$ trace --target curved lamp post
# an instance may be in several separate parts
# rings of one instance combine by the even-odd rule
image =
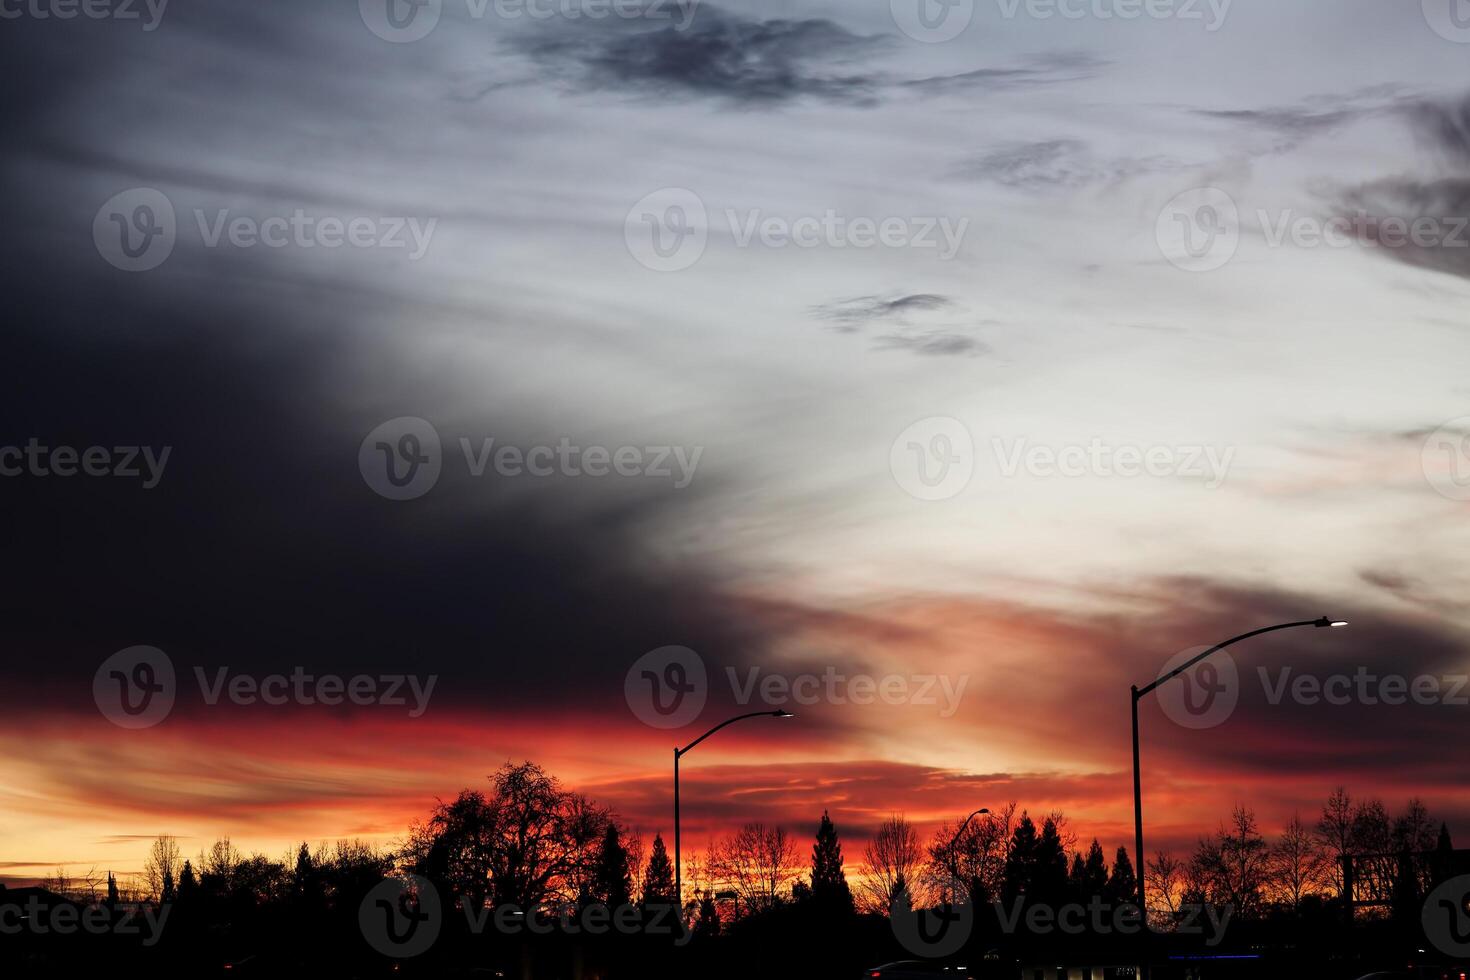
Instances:
[[[733,717],[710,729],[698,738],[682,748],[674,748],[674,816],[676,895],[676,903],[681,917],[683,912],[679,777],[679,759],[703,741],[723,728],[742,720],[758,717],[791,718],[793,714],[783,710],[748,713]]]
[[[951,878],[957,878],[957,871],[956,850],[960,838],[971,821],[977,816],[990,814],[989,808],[980,808],[971,813],[962,823],[952,836],[948,848],[950,856],[950,868]]]
[[[1135,685],[1131,689],[1133,770],[1135,822],[1135,853],[1137,884],[1137,896],[1140,914],[1146,920],[1145,861],[1143,849],[1143,836],[1141,808],[1141,789],[1139,741],[1138,706],[1140,700],[1159,686],[1171,680],[1220,650],[1239,642],[1265,633],[1299,627],[1329,628],[1348,626],[1347,621],[1330,619],[1324,616],[1314,620],[1290,622],[1254,630],[1237,636],[1211,647],[1173,670],[1141,688]]]

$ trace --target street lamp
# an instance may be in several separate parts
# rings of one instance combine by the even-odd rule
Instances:
[[[1143,836],[1141,808],[1141,790],[1138,709],[1140,699],[1161,685],[1181,674],[1223,648],[1264,633],[1299,627],[1331,628],[1348,626],[1347,621],[1330,619],[1324,616],[1317,619],[1285,623],[1250,631],[1213,646],[1142,688],[1135,686],[1131,688],[1133,769],[1135,823],[1135,851],[1138,906],[1146,924],[1145,860],[1143,850]]]
[[[792,718],[793,714],[784,710],[774,710],[748,713],[733,717],[712,728],[683,748],[674,748],[674,816],[676,892],[676,904],[682,918],[682,872],[681,847],[679,772],[679,759],[716,732],[736,722],[757,717]]]
[[[990,814],[989,808],[980,808],[971,813],[962,823],[952,836],[948,847],[950,859],[950,874],[952,879],[958,879],[956,851],[960,838],[970,822],[977,816]]]

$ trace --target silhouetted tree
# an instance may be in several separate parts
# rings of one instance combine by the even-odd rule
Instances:
[[[182,903],[196,899],[198,894],[198,883],[191,860],[186,859],[183,863],[177,887],[178,900]]]
[[[796,849],[785,829],[754,822],[743,825],[734,835],[716,841],[711,849],[709,871],[712,877],[737,893],[743,906],[752,910],[767,909],[778,903],[799,872],[799,857]]]
[[[164,902],[173,901],[174,884],[180,867],[180,851],[175,839],[170,836],[164,835],[156,838],[152,843],[144,865],[144,878],[151,897]]]
[[[1272,844],[1267,855],[1267,873],[1274,890],[1282,902],[1294,912],[1299,909],[1304,898],[1316,891],[1324,881],[1324,863],[1322,854],[1308,829],[1303,825],[1297,815],[1292,816],[1279,839]]]
[[[865,848],[862,887],[868,911],[887,913],[900,893],[912,896],[910,889],[921,868],[921,852],[917,836],[912,826],[903,816],[894,814],[879,827],[871,843]]]
[[[1248,917],[1257,913],[1263,900],[1263,892],[1269,880],[1268,851],[1266,842],[1258,830],[1255,814],[1245,807],[1236,806],[1230,821],[1209,838],[1201,839],[1192,862],[1194,873],[1203,887],[1206,900],[1215,906],[1232,906],[1237,914]]]
[[[713,897],[706,894],[700,901],[698,916],[694,928],[695,935],[703,937],[711,937],[719,935],[721,928],[721,923]]]
[[[596,899],[615,909],[629,903],[631,887],[628,855],[623,845],[618,829],[614,823],[610,822],[606,826],[593,879],[593,894]]]
[[[1104,896],[1107,890],[1108,870],[1101,845],[1095,837],[1091,843],[1085,860],[1079,853],[1074,861],[1073,882],[1074,892],[1079,901],[1085,902],[1093,896]]]
[[[1066,902],[1068,873],[1066,853],[1057,819],[1049,816],[1044,820],[1041,833],[1037,841],[1033,875],[1028,892],[1028,899],[1057,908]]]
[[[673,867],[661,835],[656,834],[651,848],[649,861],[644,875],[642,901],[644,907],[664,906],[676,903]]]
[[[813,852],[810,890],[812,899],[820,910],[842,913],[853,912],[854,904],[850,888],[846,879],[841,846],[836,829],[825,810],[816,834]]]
[[[1009,903],[1028,894],[1035,879],[1038,850],[1038,838],[1036,828],[1028,813],[1023,813],[1012,834],[1006,858],[1002,890],[1003,901]]]
[[[1137,878],[1128,853],[1125,847],[1118,847],[1104,894],[1108,902],[1114,905],[1137,904]]]
[[[1337,787],[1325,802],[1313,834],[1324,862],[1324,871],[1327,883],[1335,893],[1341,895],[1344,887],[1344,861],[1353,850],[1354,836],[1353,805],[1350,797],[1343,787]]]

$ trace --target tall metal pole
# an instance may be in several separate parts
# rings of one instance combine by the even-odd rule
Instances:
[[[679,759],[706,739],[720,730],[734,723],[750,718],[767,716],[778,718],[791,718],[792,714],[784,710],[773,710],[747,713],[731,718],[712,728],[701,736],[682,748],[674,747],[674,817],[676,894],[675,901],[681,921],[683,912],[682,895],[682,874],[679,775]]]
[[[1211,647],[1141,688],[1135,685],[1131,687],[1135,829],[1135,854],[1138,903],[1144,926],[1142,936],[1147,937],[1145,862],[1143,854],[1143,840],[1141,806],[1141,781],[1139,759],[1139,738],[1138,705],[1141,698],[1222,649],[1246,639],[1270,632],[1308,626],[1319,628],[1348,626],[1347,622],[1323,616],[1315,620],[1297,621],[1270,626],[1245,633]],[[1146,961],[1143,966],[1145,978],[1149,973]]]
[[[1149,976],[1147,934],[1148,936],[1145,888],[1145,862],[1143,856],[1143,827],[1141,811],[1141,776],[1138,708],[1140,697],[1138,688],[1135,684],[1131,689],[1132,735],[1133,781],[1135,829],[1135,853],[1137,897],[1143,928],[1140,934],[1140,955],[1143,962],[1139,965],[1145,977]]]
[[[1141,782],[1138,708],[1140,697],[1139,691],[1136,685],[1131,688],[1133,781],[1135,829],[1135,855],[1137,882],[1137,898],[1142,915],[1145,908],[1145,892],[1143,846],[1143,825],[1141,811]]]
[[[680,751],[676,746],[674,752],[674,818],[676,890],[676,905],[682,917],[682,874],[680,822],[679,767]]]

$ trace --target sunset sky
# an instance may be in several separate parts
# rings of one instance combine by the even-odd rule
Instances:
[[[745,820],[781,823],[805,841],[829,809],[855,862],[866,834],[893,811],[930,830],[982,806],[1066,811],[1075,834],[1132,850],[1128,695],[1180,651],[1283,620],[1344,617],[1349,630],[1296,630],[1235,648],[1239,706],[1215,728],[1184,727],[1151,698],[1142,711],[1149,846],[1185,848],[1242,802],[1273,828],[1341,786],[1399,807],[1415,794],[1470,842],[1464,755],[1470,666],[1470,496],[1455,467],[1470,467],[1470,246],[1335,247],[1272,239],[1282,222],[1350,215],[1463,216],[1470,202],[1469,46],[1437,33],[1419,0],[1236,0],[1223,22],[1038,18],[981,0],[963,34],[939,44],[906,37],[886,2],[703,3],[685,29],[643,20],[507,19],[449,0],[431,34],[403,44],[377,36],[356,3],[257,2],[169,7],[153,31],[120,20],[5,20],[0,41],[18,76],[6,104],[4,294],[10,310],[0,446],[170,447],[160,481],[26,474],[0,478],[8,528],[0,708],[0,881],[34,881],[59,867],[138,872],[151,837],[172,833],[190,856],[219,836],[277,857],[295,842],[365,836],[389,846],[431,807],[511,761],[535,760],[651,837],[672,832],[671,750],[734,712],[788,707],[795,720],[746,722],[701,745],[682,770],[686,856]],[[207,703],[194,676],[435,675],[427,706]],[[680,449],[692,477],[473,473],[459,444]],[[431,227],[425,249],[209,243],[221,211],[258,223],[295,213]],[[735,677],[898,676],[960,693],[956,705],[738,702]],[[130,731],[99,710],[93,677],[112,654],[140,644],[166,652],[178,675],[175,707],[158,725]],[[695,650],[708,670],[707,706],[675,731],[644,725],[624,695],[630,667],[666,644]],[[138,187],[162,192],[178,218],[173,252],[148,272],[114,268],[93,228],[108,199]],[[828,213],[964,229],[952,258],[935,247],[774,244],[742,229]],[[403,416],[427,420],[442,441],[438,482],[416,499],[387,500],[359,467],[368,434]],[[1239,212],[1238,249],[1219,268],[1192,270],[1170,251],[1171,203],[1200,187],[1221,191]],[[1431,704],[1308,704],[1271,694],[1282,674],[1435,677],[1445,697]],[[649,269],[635,204],[674,187],[706,210],[708,244],[687,268]],[[910,430],[930,448],[937,419],[957,420],[971,443],[955,449],[969,482],[927,501],[903,466]],[[1012,460],[1091,446],[1164,451],[1181,473],[1063,475]],[[1215,480],[1183,462],[1222,464]]]

